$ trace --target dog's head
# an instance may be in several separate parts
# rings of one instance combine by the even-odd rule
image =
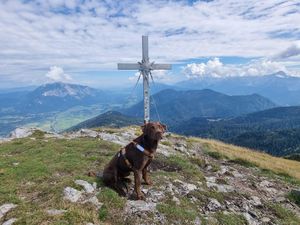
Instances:
[[[165,133],[167,128],[166,125],[162,124],[159,122],[149,122],[142,126],[142,130],[144,135],[153,140],[158,140],[158,141],[162,139],[163,138],[163,134]]]

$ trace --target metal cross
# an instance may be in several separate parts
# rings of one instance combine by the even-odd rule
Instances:
[[[149,60],[148,47],[148,36],[142,36],[142,60],[141,62],[133,63],[118,63],[118,70],[139,70],[141,73],[143,77],[143,83],[144,105],[144,123],[148,123],[150,119],[150,104],[149,97],[150,93],[149,82],[149,75],[151,75],[151,71],[154,70],[170,70],[172,66],[169,64],[155,64],[154,62],[150,62]]]

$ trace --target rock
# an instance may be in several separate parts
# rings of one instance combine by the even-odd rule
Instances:
[[[213,187],[217,189],[218,192],[232,192],[234,191],[234,187],[229,185],[217,184],[216,181],[216,177],[205,177],[206,181],[206,184],[208,188],[213,188]]]
[[[4,204],[0,206],[0,219],[7,213],[14,208],[18,206],[17,205],[10,203],[6,204]]]
[[[207,209],[210,211],[215,211],[221,208],[221,204],[215,199],[211,198],[213,199],[210,199],[208,204],[207,205]]]
[[[158,150],[157,148],[157,152],[158,152],[163,155],[167,157],[168,157],[173,154],[174,154],[174,150],[173,152],[170,147],[162,145],[159,145]]]
[[[77,132],[79,132],[81,136],[89,137],[93,137],[94,138],[98,137],[98,132],[94,131],[95,130],[85,129],[81,129],[81,130]]]
[[[282,196],[278,196],[280,197],[276,197],[275,200],[276,203],[281,203],[286,201],[286,198]]]
[[[169,194],[174,195],[174,185],[172,183],[168,183],[166,187],[162,188],[164,189],[166,193],[171,193]]]
[[[206,166],[205,164],[205,168],[207,171],[211,171],[212,170],[212,166],[207,164]]]
[[[125,212],[132,214],[138,212],[154,212],[156,209],[156,203],[151,202],[147,202],[140,200],[136,201],[128,200],[125,207]]]
[[[175,196],[173,196],[172,201],[174,201],[176,205],[180,205],[180,200]]]
[[[91,203],[95,206],[96,206],[97,209],[102,208],[100,207],[104,204],[102,202],[101,204],[96,196],[94,196],[88,199],[81,203],[87,203],[87,202]]]
[[[61,215],[65,213],[66,211],[67,213],[67,210],[63,210],[53,209],[48,209],[50,210],[46,210],[46,213],[49,215],[53,216],[57,215]]]
[[[201,219],[197,216],[195,219],[194,224],[197,225],[201,225],[202,224]]]
[[[3,143],[8,142],[12,140],[12,138],[0,138],[0,144]]]
[[[235,170],[234,170],[230,173],[234,176],[233,177],[238,178],[242,178],[245,176],[243,175],[237,171]]]
[[[78,185],[82,186],[84,188],[85,192],[89,193],[93,193],[95,190],[96,189],[92,186],[94,185],[92,185],[86,181],[82,180],[77,180],[74,182]]]
[[[261,182],[260,182],[259,186],[264,188],[269,187],[273,186],[272,185],[272,183],[266,180],[265,180]]]
[[[16,219],[18,218],[12,218],[8,220],[3,223],[2,225],[11,225],[18,220]]]
[[[149,190],[143,189],[143,191],[146,195],[147,194],[149,193],[151,201],[154,202],[158,202],[162,200],[165,196],[164,192],[160,191],[152,191],[150,192]]]
[[[277,195],[278,194],[278,190],[274,188],[270,187],[271,188],[265,188],[263,189],[272,195]]]
[[[127,144],[128,142],[128,140],[124,140],[126,139],[120,137],[115,134],[112,134],[101,132],[98,134],[101,139],[107,141],[115,143],[123,146]]]
[[[242,209],[247,212],[248,212],[250,208],[249,207],[248,202],[243,201],[242,205]]]
[[[13,166],[18,166],[19,164],[19,162],[15,162],[14,161]]]
[[[19,127],[21,128],[17,128],[9,134],[9,137],[14,139],[15,138],[24,138],[29,136],[33,134],[33,131],[36,129],[30,128],[25,128]]]
[[[181,187],[181,190],[180,191],[182,195],[185,195],[192,191],[197,189],[197,186],[193,184],[187,183],[177,179],[174,180],[175,183],[179,183]]]
[[[263,217],[262,219],[261,217],[261,222],[266,223],[268,223],[272,220],[271,219],[267,217]]]
[[[66,187],[64,190],[64,199],[70,201],[74,203],[78,202],[82,197],[82,192],[75,189],[71,187]]]
[[[84,225],[95,225],[92,223],[87,223]]]
[[[184,189],[189,192],[193,191],[197,189],[197,186],[193,184],[187,183],[186,182],[183,186]]]
[[[251,196],[251,198],[250,202],[255,206],[261,206],[262,204],[260,198],[259,198],[256,196]]]
[[[247,221],[248,224],[251,225],[258,225],[257,221],[248,213],[246,212],[244,213],[243,214],[243,215]]]
[[[175,150],[183,153],[187,153],[187,149],[186,151],[187,147],[186,144],[182,143],[175,143],[174,146],[175,144],[174,148]]]
[[[206,181],[211,183],[215,183],[216,181],[216,177],[205,177]]]
[[[224,165],[220,166],[220,171],[219,169],[218,174],[223,175],[229,172],[229,170],[227,166],[222,166]]]

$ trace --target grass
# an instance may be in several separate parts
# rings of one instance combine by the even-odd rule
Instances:
[[[248,224],[245,218],[241,215],[233,214],[234,213],[226,214],[225,214],[221,212],[217,212],[215,216],[216,219],[218,220],[219,224],[226,225],[246,225]]]
[[[173,144],[169,141],[165,141],[167,140],[159,142],[163,145],[171,147],[172,145]]]
[[[174,204],[174,202],[170,201],[166,201],[165,203],[161,203],[156,206],[157,210],[161,213],[165,215],[167,218],[169,223],[176,222],[176,223],[180,222],[180,224],[191,224],[195,219],[197,215],[197,213],[194,208],[190,205],[188,200],[186,199],[181,199],[181,204],[179,205]]]
[[[122,197],[119,196],[116,192],[111,189],[104,187],[101,191],[98,197],[100,201],[104,204],[99,211],[99,220],[104,221],[108,220],[115,223],[115,224],[120,222],[116,215],[120,214],[125,205],[126,199]]]
[[[207,154],[208,155],[213,158],[219,160],[225,157],[223,156],[225,155],[223,155],[218,152],[212,151],[208,151],[206,152]]]
[[[300,206],[300,196],[298,192],[298,195],[295,191],[291,191],[287,194],[287,198],[291,201],[295,203],[299,206]]]
[[[100,170],[111,157],[118,150],[119,146],[114,144],[96,139],[88,138],[81,138],[69,140],[63,139],[59,140],[55,139],[42,139],[43,133],[34,133],[35,141],[29,138],[19,139],[6,143],[0,144],[0,177],[1,181],[0,190],[0,205],[10,202],[18,204],[18,207],[13,210],[8,214],[10,218],[14,216],[19,219],[16,224],[51,224],[83,224],[87,222],[94,222],[98,221],[99,216],[97,211],[92,206],[85,204],[86,205],[70,204],[62,200],[62,195],[63,189],[67,186],[75,187],[74,180],[79,179],[83,179],[93,183],[97,179],[86,176],[87,172],[91,170]],[[68,211],[65,215],[52,217],[47,215],[44,211],[51,208],[60,209],[65,209]]]
[[[198,165],[200,168],[204,168],[206,163],[205,162],[204,158],[198,157],[190,157],[189,159],[191,163]]]
[[[182,170],[178,172],[182,173],[188,179],[195,182],[198,181],[203,181],[204,179],[203,173],[199,170],[199,166],[196,164],[191,163],[189,159],[187,157],[180,155],[171,155],[171,156],[167,158],[168,162],[176,165],[182,169]]]
[[[238,158],[230,160],[230,162],[241,165],[247,167],[254,167],[258,166],[254,163],[246,160],[242,158]]]
[[[268,206],[271,211],[279,218],[279,224],[286,225],[296,225],[300,224],[300,220],[294,213],[278,204],[269,204]]]
[[[300,163],[296,161],[286,159],[272,156],[265,153],[260,152],[256,151],[246,148],[235,146],[230,144],[226,144],[220,141],[208,139],[194,138],[190,140],[192,140],[202,144],[205,151],[207,151],[209,155],[215,158],[224,157],[228,158],[230,160],[236,160],[241,163],[249,165],[256,165],[261,168],[269,170],[277,174],[286,174],[296,179],[300,180]]]

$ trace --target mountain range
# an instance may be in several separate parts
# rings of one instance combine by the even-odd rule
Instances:
[[[155,84],[151,90],[151,120],[160,120],[168,125],[169,130],[182,134],[219,139],[223,141],[257,149],[279,156],[294,155],[299,153],[300,128],[299,107],[279,107],[286,105],[299,105],[300,87],[300,78],[288,76],[282,72],[268,76],[254,77],[204,78],[196,80],[190,80],[178,83],[174,85]],[[125,88],[117,91],[108,91],[100,90],[81,85],[61,83],[49,83],[38,87],[32,87],[0,91],[0,135],[5,135],[18,126],[37,126],[43,129],[57,132],[69,128],[74,130],[87,127],[108,126],[115,127],[126,126],[132,124],[141,124],[143,115],[142,86],[138,84],[133,90]]]
[[[209,77],[205,77],[183,81],[176,84],[176,86],[185,89],[189,90],[194,89],[198,90],[201,89],[210,89],[227,94],[232,95],[246,95],[255,93],[263,96],[270,99],[270,100],[279,105],[283,106],[300,105],[300,77],[296,77],[290,76],[282,71],[278,71],[280,72],[274,74],[262,76],[246,76],[238,77],[238,76],[219,78]]]
[[[230,143],[264,151],[273,155],[282,156],[300,154],[300,106],[294,106],[292,107],[279,107],[253,113],[229,119],[212,120],[201,117],[195,118],[176,124],[172,124],[170,130],[177,133],[194,136],[217,139]]]
[[[153,120],[157,120],[160,119],[168,123],[173,123],[183,121],[195,117],[202,117],[225,118],[232,117],[262,110],[272,108],[276,106],[272,101],[256,94],[240,96],[231,96],[207,89],[201,90],[178,91],[170,89],[166,89],[156,94],[151,97],[151,115]],[[142,101],[122,111],[125,115],[141,118],[143,117],[143,103]]]
[[[5,107],[13,107],[16,113],[37,113],[64,110],[73,106],[78,105],[86,105],[93,104],[99,102],[105,102],[107,99],[107,97],[103,91],[97,90],[86,86],[80,85],[60,83],[51,83],[40,86],[31,91],[22,92],[18,92],[8,93],[0,95],[0,98],[7,100],[5,101],[1,101],[2,112]]]

